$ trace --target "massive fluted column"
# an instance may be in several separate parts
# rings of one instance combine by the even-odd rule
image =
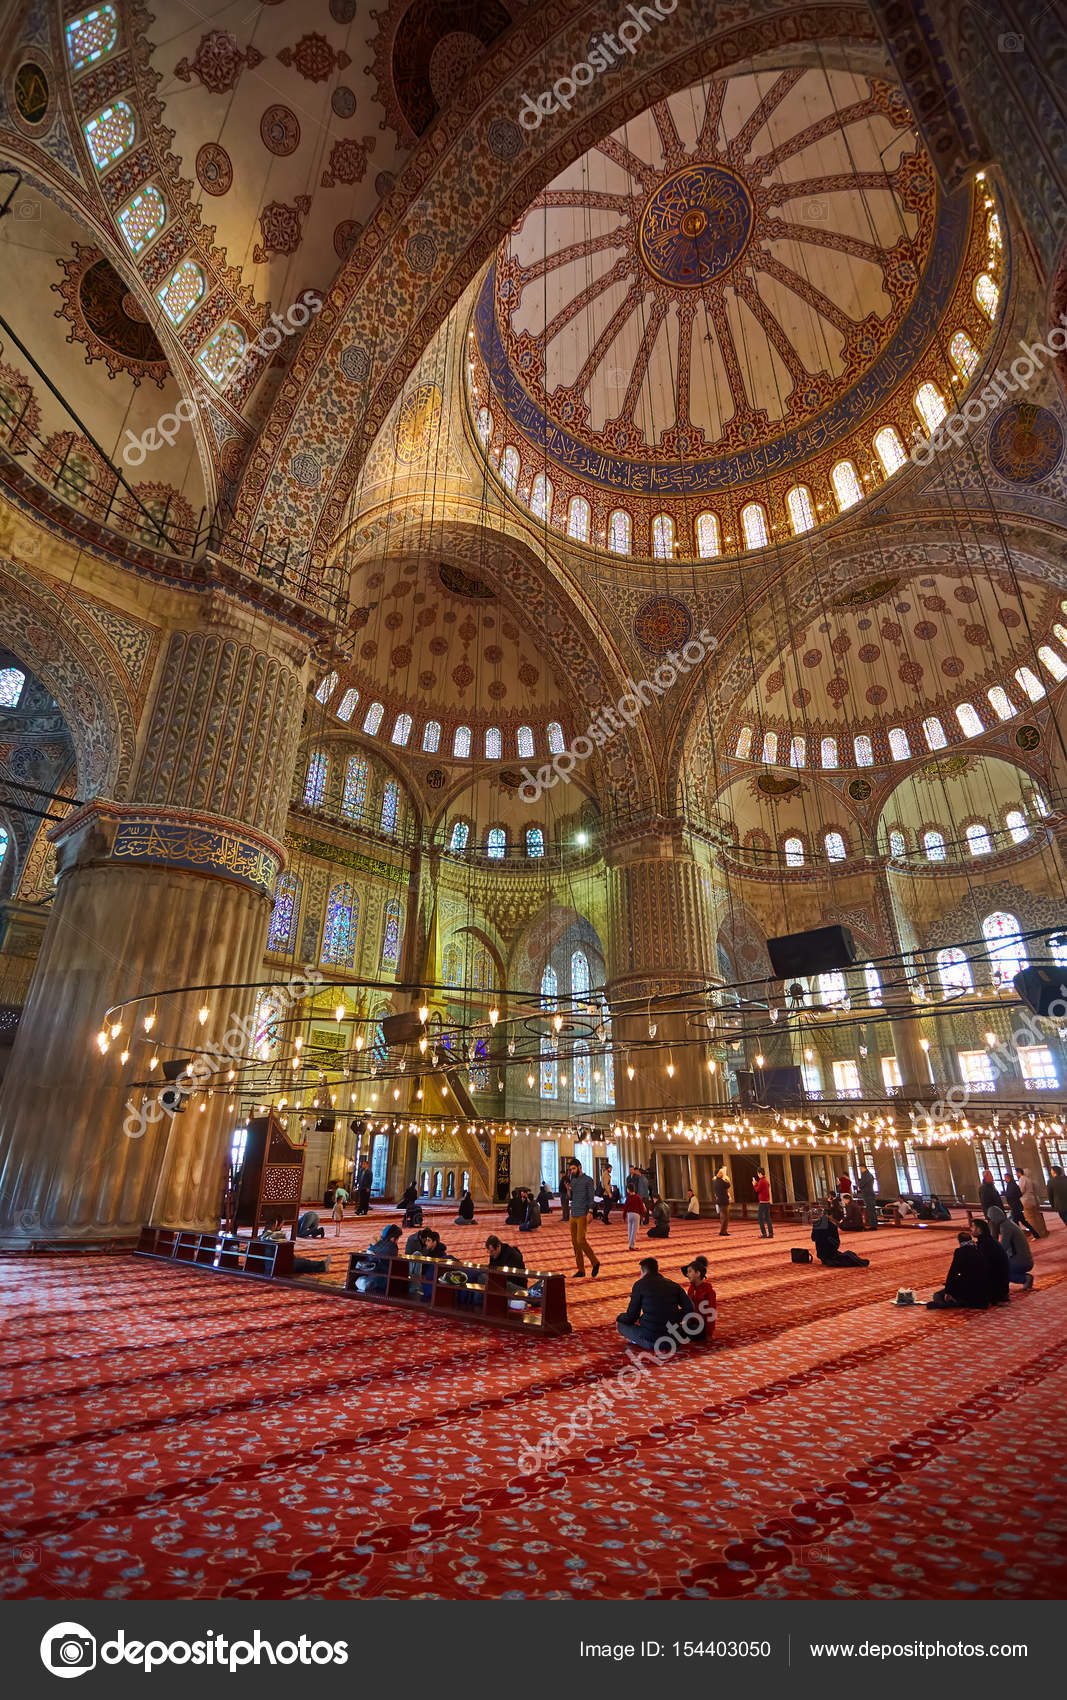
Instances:
[[[0,1099],[0,1240],[9,1245],[31,1238],[87,1240],[133,1234],[143,1222],[206,1228],[218,1221],[231,1116],[218,1096],[201,1112],[196,1094],[183,1114],[145,1123],[136,1113],[143,1097],[129,1083],[147,1078],[150,1055],[188,1057],[209,1046],[241,1045],[233,1020],[247,1016],[250,999],[223,993],[162,1000],[149,1044],[140,1025],[143,1006],[102,1056],[95,1042],[106,1008],[146,993],[184,986],[260,979],[273,889],[284,857],[281,845],[301,717],[309,641],[294,628],[217,591],[189,600],[188,620],[167,640],[127,794],[120,799],[93,799],[55,831],[59,884]],[[210,1011],[203,1025],[196,1014],[202,1002]]]

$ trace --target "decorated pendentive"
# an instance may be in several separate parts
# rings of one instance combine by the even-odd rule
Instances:
[[[996,471],[1014,483],[1037,484],[1055,471],[1063,456],[1064,438],[1062,427],[1056,417],[1048,408],[1028,402],[1020,402],[1001,410],[993,421],[988,440],[989,459]]]

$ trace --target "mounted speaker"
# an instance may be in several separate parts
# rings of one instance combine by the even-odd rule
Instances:
[[[175,1084],[169,1084],[159,1092],[159,1101],[165,1111],[171,1114],[179,1114],[185,1111],[192,1089],[191,1084],[181,1088]],[[192,1058],[166,1060],[162,1064],[162,1071],[165,1079],[171,1083],[177,1082],[192,1064]]]
[[[381,1024],[384,1042],[391,1047],[409,1043],[418,1039],[423,1029],[417,1010],[410,1010],[396,1014],[383,1017]]]
[[[739,1097],[742,1108],[800,1106],[804,1099],[802,1073],[799,1067],[783,1066],[754,1071],[738,1071],[737,1077]]]
[[[841,925],[831,925],[767,940],[767,949],[775,978],[787,979],[845,969],[856,963],[857,949],[851,930]]]
[[[1063,1020],[1067,1012],[1067,965],[1063,968],[1028,967],[1014,976],[1013,985],[1021,1000],[1038,1015]]]
[[[336,1125],[336,1118],[332,1116],[325,1116],[317,1119],[315,1123],[315,1131],[322,1133],[334,1133]]]

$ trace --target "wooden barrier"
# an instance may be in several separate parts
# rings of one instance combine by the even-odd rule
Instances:
[[[571,1332],[566,1310],[566,1284],[564,1275],[521,1270],[494,1269],[445,1259],[399,1255],[389,1260],[375,1258],[368,1252],[351,1253],[344,1291],[350,1296],[370,1302],[412,1309],[455,1320],[522,1332],[553,1336]]]
[[[206,1233],[182,1230],[173,1230],[144,1226],[135,1250],[136,1254],[194,1267],[247,1275],[262,1279],[291,1278],[293,1274],[293,1246],[291,1241],[243,1240],[222,1232]]]

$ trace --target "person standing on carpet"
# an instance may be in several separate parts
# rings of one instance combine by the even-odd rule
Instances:
[[[1034,1182],[1025,1170],[1017,1170],[1017,1183],[1020,1194],[1021,1214],[1021,1225],[1031,1233],[1032,1237],[1040,1239],[1048,1236],[1048,1229],[1044,1221]]]
[[[372,1178],[370,1167],[364,1163],[357,1179],[356,1188],[356,1215],[369,1215]]]
[[[1003,1209],[1003,1202],[990,1170],[986,1168],[982,1174],[979,1190],[979,1201],[984,1214],[989,1220],[989,1210],[993,1207]]]
[[[628,1190],[635,1192],[642,1201],[643,1221],[648,1222],[651,1191],[647,1176],[634,1165],[627,1182]]]
[[[570,1212],[570,1191],[568,1175],[566,1168],[562,1168],[560,1173],[559,1186],[558,1190],[561,1204],[561,1219],[565,1222],[569,1220]]]
[[[714,1197],[720,1223],[719,1237],[727,1236],[729,1232],[729,1221],[731,1186],[729,1176],[724,1163],[716,1174],[713,1187]]]
[[[633,1188],[633,1177],[632,1172],[627,1183],[627,1190],[623,1206],[623,1213],[626,1224],[628,1249],[632,1251],[635,1247],[638,1227],[645,1214],[642,1200]]]
[[[585,1255],[589,1256],[592,1279],[599,1275],[600,1263],[587,1240],[587,1230],[594,1198],[594,1182],[583,1170],[578,1160],[572,1157],[569,1161],[568,1172],[570,1215],[570,1232],[577,1265],[576,1278],[585,1278]]]
[[[773,1226],[771,1218],[771,1190],[769,1180],[761,1168],[752,1182],[757,1201],[757,1216],[761,1237],[774,1238]]]
[[[617,1328],[620,1335],[631,1343],[645,1350],[653,1351],[660,1338],[671,1338],[668,1329],[671,1324],[678,1325],[693,1309],[692,1301],[681,1287],[660,1274],[658,1260],[649,1256],[640,1262],[640,1279],[633,1286],[627,1311],[617,1316]]]
[[[1049,1206],[1058,1213],[1062,1221],[1067,1225],[1067,1178],[1062,1167],[1055,1163],[1051,1168],[1051,1172],[1047,1187]]]
[[[335,1237],[339,1237],[341,1224],[344,1220],[345,1207],[348,1197],[346,1189],[340,1186],[335,1189],[334,1200],[331,1214],[335,1224]]]
[[[858,1191],[866,1212],[867,1224],[868,1229],[877,1229],[879,1224],[876,1191],[876,1178],[866,1163],[860,1174],[858,1184]]]

